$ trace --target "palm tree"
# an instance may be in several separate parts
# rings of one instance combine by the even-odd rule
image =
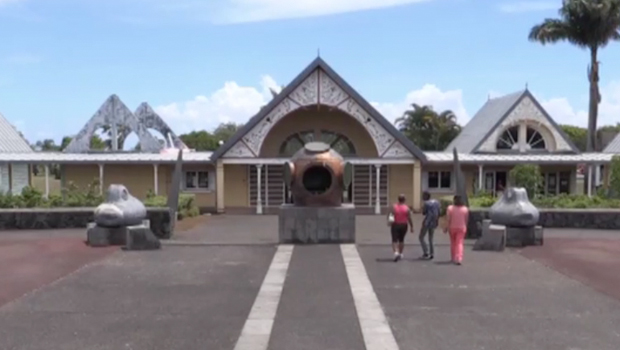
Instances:
[[[452,111],[446,110],[438,113],[430,106],[422,106],[414,103],[411,110],[405,111],[402,117],[398,118],[395,123],[398,129],[402,132],[419,147],[426,151],[439,151],[444,149],[461,131],[461,127],[457,122],[457,117]]]
[[[597,150],[597,141],[596,132],[597,128],[598,106],[601,100],[599,88],[599,69],[598,52],[610,42],[620,40],[620,0],[564,0],[562,6],[559,10],[559,18],[552,19],[548,18],[532,28],[529,34],[529,40],[545,44],[567,41],[577,47],[589,50],[590,54],[590,63],[587,70],[587,75],[589,82],[589,98],[588,131],[586,148],[588,152]]]

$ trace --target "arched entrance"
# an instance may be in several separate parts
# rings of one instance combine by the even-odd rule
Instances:
[[[327,143],[344,157],[351,160],[376,158],[378,154],[371,137],[362,125],[358,123],[355,119],[340,111],[313,111],[303,110],[292,113],[280,121],[274,126],[265,139],[261,151],[261,157],[268,158],[281,158],[283,162],[288,159],[307,143],[313,141],[321,141]],[[374,165],[364,164],[355,164],[354,169],[354,176],[352,184],[343,196],[344,202],[351,202],[360,208],[366,207],[371,209],[376,203],[376,170]],[[283,168],[281,164],[271,165],[265,164],[260,169],[260,196],[263,206],[267,208],[266,212],[270,212],[269,207],[278,207],[283,203],[290,202],[290,198],[283,180]],[[259,178],[257,166],[251,166],[249,172],[249,194],[251,206],[258,206],[258,184]],[[388,167],[384,165],[380,167],[379,184],[379,196],[381,205],[387,205],[388,179]]]

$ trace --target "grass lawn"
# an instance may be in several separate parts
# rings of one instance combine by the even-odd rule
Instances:
[[[45,193],[45,176],[38,176],[32,175],[32,187],[44,193]],[[55,179],[52,175],[49,178],[49,184],[50,194],[61,194],[61,188],[60,179]]]

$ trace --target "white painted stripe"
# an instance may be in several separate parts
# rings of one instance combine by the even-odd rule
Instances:
[[[399,348],[388,322],[367,274],[365,268],[355,245],[351,244],[341,245],[341,250],[358,317],[365,344],[366,350],[398,350]]]
[[[280,245],[277,250],[262,284],[249,315],[243,328],[234,350],[266,350],[269,342],[273,325],[293,250],[293,245]]]

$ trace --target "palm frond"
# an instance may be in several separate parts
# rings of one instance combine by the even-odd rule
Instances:
[[[550,43],[555,43],[564,40],[570,40],[571,29],[568,23],[561,19],[553,19],[547,18],[540,24],[533,26],[527,38],[531,41],[538,42],[544,45]]]

